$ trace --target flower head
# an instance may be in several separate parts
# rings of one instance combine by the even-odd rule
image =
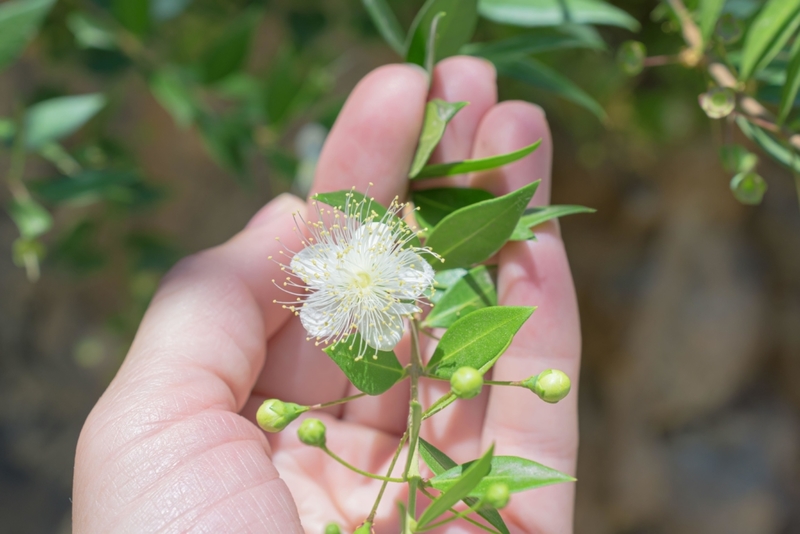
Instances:
[[[371,198],[358,200],[353,191],[347,194],[344,211],[337,208],[327,212],[330,225],[324,222],[325,212],[315,203],[319,218],[318,222],[308,223],[301,218],[296,226],[306,228],[310,236],[303,239],[305,247],[292,255],[288,268],[303,282],[299,285],[289,277],[282,285],[287,291],[296,296],[296,302],[283,302],[284,306],[297,314],[309,335],[319,343],[336,343],[358,332],[362,341],[357,358],[363,357],[370,347],[375,350],[392,350],[401,339],[404,329],[404,318],[421,311],[418,305],[433,284],[434,271],[419,254],[430,253],[429,249],[407,246],[415,235],[397,215],[407,206],[394,200],[384,215],[379,215]],[[300,294],[287,287],[301,289]]]

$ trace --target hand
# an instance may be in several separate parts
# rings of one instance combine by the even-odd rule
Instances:
[[[292,212],[306,213],[304,202],[284,194],[266,205],[240,233],[224,244],[183,260],[167,275],[148,310],[125,362],[85,423],[78,445],[74,486],[74,532],[217,532],[322,533],[326,522],[336,521],[350,532],[363,521],[375,498],[380,483],[355,475],[317,450],[298,443],[295,423],[282,433],[267,436],[254,423],[255,410],[266,397],[312,405],[355,393],[337,367],[307,337],[298,319],[272,301],[285,298],[271,280],[286,277],[268,257],[280,255],[281,243],[295,252],[302,247],[293,229]],[[406,178],[421,126],[429,80],[420,68],[394,64],[374,70],[353,91],[329,137],[320,158],[313,192],[370,187],[369,193],[384,204],[407,190]],[[461,179],[460,183],[502,194],[541,177],[542,181],[533,203],[548,203],[552,144],[543,111],[523,101],[497,104],[494,67],[482,60],[457,56],[437,65],[430,97],[471,103],[454,118],[435,156],[441,162],[510,152],[541,138],[543,144],[533,155],[500,169]],[[577,306],[567,260],[556,223],[537,229],[537,241],[508,243],[498,255],[500,304],[539,306],[492,371],[494,380],[519,380],[551,367],[565,371],[577,386],[580,346]],[[460,463],[476,458],[494,441],[497,454],[523,456],[568,473],[574,473],[577,445],[577,388],[561,403],[549,406],[522,388],[488,387],[475,399],[460,402],[428,421],[421,434]],[[406,424],[408,389],[405,381],[381,397],[366,397],[315,415],[327,422],[329,448],[362,469],[384,474]],[[512,532],[561,533],[571,532],[574,485],[564,484],[514,495],[503,514]],[[390,484],[377,515],[375,532],[397,532],[396,499],[403,497],[404,484]],[[422,382],[421,398],[425,406],[445,392],[448,384]],[[444,526],[439,532],[474,532],[461,521]],[[407,336],[395,350],[400,358],[409,358]]]

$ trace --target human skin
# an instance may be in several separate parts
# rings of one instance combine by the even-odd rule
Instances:
[[[282,194],[259,211],[242,231],[225,243],[182,260],[165,278],[151,303],[125,361],[85,423],[77,447],[73,496],[73,529],[76,534],[123,532],[197,532],[320,533],[331,520],[350,532],[366,518],[380,483],[355,474],[296,439],[297,421],[281,434],[266,435],[255,423],[255,409],[268,397],[310,405],[356,393],[332,361],[308,340],[298,319],[272,301],[286,298],[272,280],[286,277],[269,257],[279,257],[282,245],[297,252],[302,246],[292,223],[292,213],[306,214],[310,206],[296,197]],[[497,104],[495,71],[487,61],[457,56],[437,64],[431,85],[423,70],[409,65],[385,65],[366,76],[353,91],[327,139],[319,161],[312,193],[345,189],[366,190],[384,205],[408,190],[406,174],[412,160],[427,98],[470,102],[450,124],[434,159],[447,161],[505,153],[542,139],[541,147],[530,156],[499,169],[449,181],[504,194],[537,179],[543,180],[531,204],[549,203],[552,143],[543,111],[530,103],[512,101]],[[499,304],[539,306],[492,370],[494,380],[521,380],[548,368],[562,369],[573,379],[573,392],[557,405],[548,405],[523,388],[488,387],[476,398],[458,402],[423,425],[422,436],[460,462],[476,458],[494,442],[496,455],[519,455],[574,475],[577,450],[577,384],[580,354],[580,330],[574,289],[558,225],[552,222],[536,229],[537,241],[508,243],[497,255]],[[327,423],[328,448],[363,469],[384,474],[408,419],[408,384],[404,381],[380,397],[366,397],[313,415]],[[572,532],[574,484],[561,484],[514,495],[502,513],[512,533],[562,534]],[[376,533],[398,532],[397,499],[405,498],[406,484],[390,484],[375,521]],[[425,406],[447,391],[448,383],[423,380],[419,392]],[[435,531],[450,534],[481,531],[459,520]],[[408,335],[395,349],[401,361],[409,359]],[[431,355],[434,345],[423,338],[423,354]]]

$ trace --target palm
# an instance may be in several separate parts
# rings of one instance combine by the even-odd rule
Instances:
[[[299,201],[284,197],[265,207],[242,233],[224,245],[184,260],[166,279],[147,314],[126,362],[86,423],[78,447],[74,495],[76,532],[145,531],[184,531],[321,532],[329,520],[351,530],[363,520],[374,502],[380,483],[353,473],[316,450],[300,444],[291,430],[268,438],[252,423],[257,405],[271,397],[306,404],[325,402],[355,393],[339,370],[307,337],[298,320],[271,302],[282,297],[271,279],[284,276],[268,258],[279,253],[276,235],[292,251],[301,247],[292,230],[290,212],[306,209]],[[415,147],[428,87],[423,75],[406,66],[392,66],[375,71],[355,89],[328,139],[320,160],[314,191],[367,188],[383,204],[405,192],[405,175]],[[535,201],[547,202],[550,149],[547,128],[539,111],[524,102],[497,105],[492,68],[480,60],[455,57],[439,65],[431,93],[439,98],[472,102],[452,123],[435,157],[450,160],[506,152],[545,137],[541,151],[505,169],[468,178],[470,183],[501,194],[539,177],[545,180]],[[502,304],[541,306],[494,369],[495,380],[521,379],[549,367],[559,367],[576,378],[580,343],[575,304],[568,267],[555,226],[539,233],[537,245],[509,244],[499,255],[499,297]],[[492,388],[473,400],[459,402],[424,425],[423,436],[458,461],[472,460],[495,441],[498,453],[525,456],[570,473],[574,470],[576,442],[576,395],[556,406],[545,406],[530,393],[512,388]],[[384,474],[406,425],[408,405],[407,383],[401,383],[382,396],[362,398],[325,413],[329,448],[362,469]],[[572,488],[566,485],[515,496],[505,514],[509,527],[520,532],[566,532],[571,526]],[[397,524],[394,502],[403,495],[404,485],[391,483],[379,509],[376,531],[394,532]],[[427,405],[444,393],[447,384],[422,382],[421,401]],[[408,358],[409,344],[405,338],[396,350],[400,359]],[[454,524],[446,532],[470,532]]]

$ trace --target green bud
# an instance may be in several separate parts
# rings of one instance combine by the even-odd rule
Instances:
[[[510,497],[510,491],[508,485],[501,482],[497,482],[490,485],[486,491],[485,496],[485,502],[495,508],[498,509],[504,508],[508,504]]]
[[[756,205],[760,203],[767,189],[767,185],[765,181],[761,176],[754,172],[743,172],[734,176],[730,183],[730,188],[737,200],[743,204]]]
[[[262,429],[268,432],[278,432],[282,430],[302,413],[308,410],[308,407],[299,405],[294,403],[284,402],[277,399],[269,399],[264,401],[257,411],[256,418],[259,425]]]
[[[331,522],[326,525],[325,529],[324,534],[341,534],[341,530],[339,525],[336,523]]]
[[[326,428],[323,422],[318,419],[312,418],[306,418],[301,424],[298,430],[298,436],[301,442],[309,446],[324,447],[326,442]]]
[[[571,383],[569,378],[564,372],[554,369],[548,369],[537,375],[531,377],[524,381],[523,385],[529,389],[546,402],[551,403],[556,403],[566,397],[571,388]]]
[[[372,523],[370,522],[365,522],[365,523],[355,530],[353,534],[372,534]]]
[[[720,150],[720,155],[724,169],[729,172],[737,174],[752,171],[758,163],[758,156],[740,145],[734,144],[729,144],[723,146]]]
[[[701,107],[709,118],[718,119],[726,117],[734,110],[736,103],[735,92],[730,88],[715,87],[705,93],[699,95],[698,100]]]
[[[637,75],[644,69],[644,62],[646,55],[646,48],[643,43],[636,41],[625,41],[619,48],[616,56],[617,62],[623,72],[631,77]]]
[[[451,386],[451,390],[458,398],[465,399],[469,399],[475,397],[480,393],[483,386],[483,377],[476,369],[469,367],[461,367],[453,373],[450,380]]]

